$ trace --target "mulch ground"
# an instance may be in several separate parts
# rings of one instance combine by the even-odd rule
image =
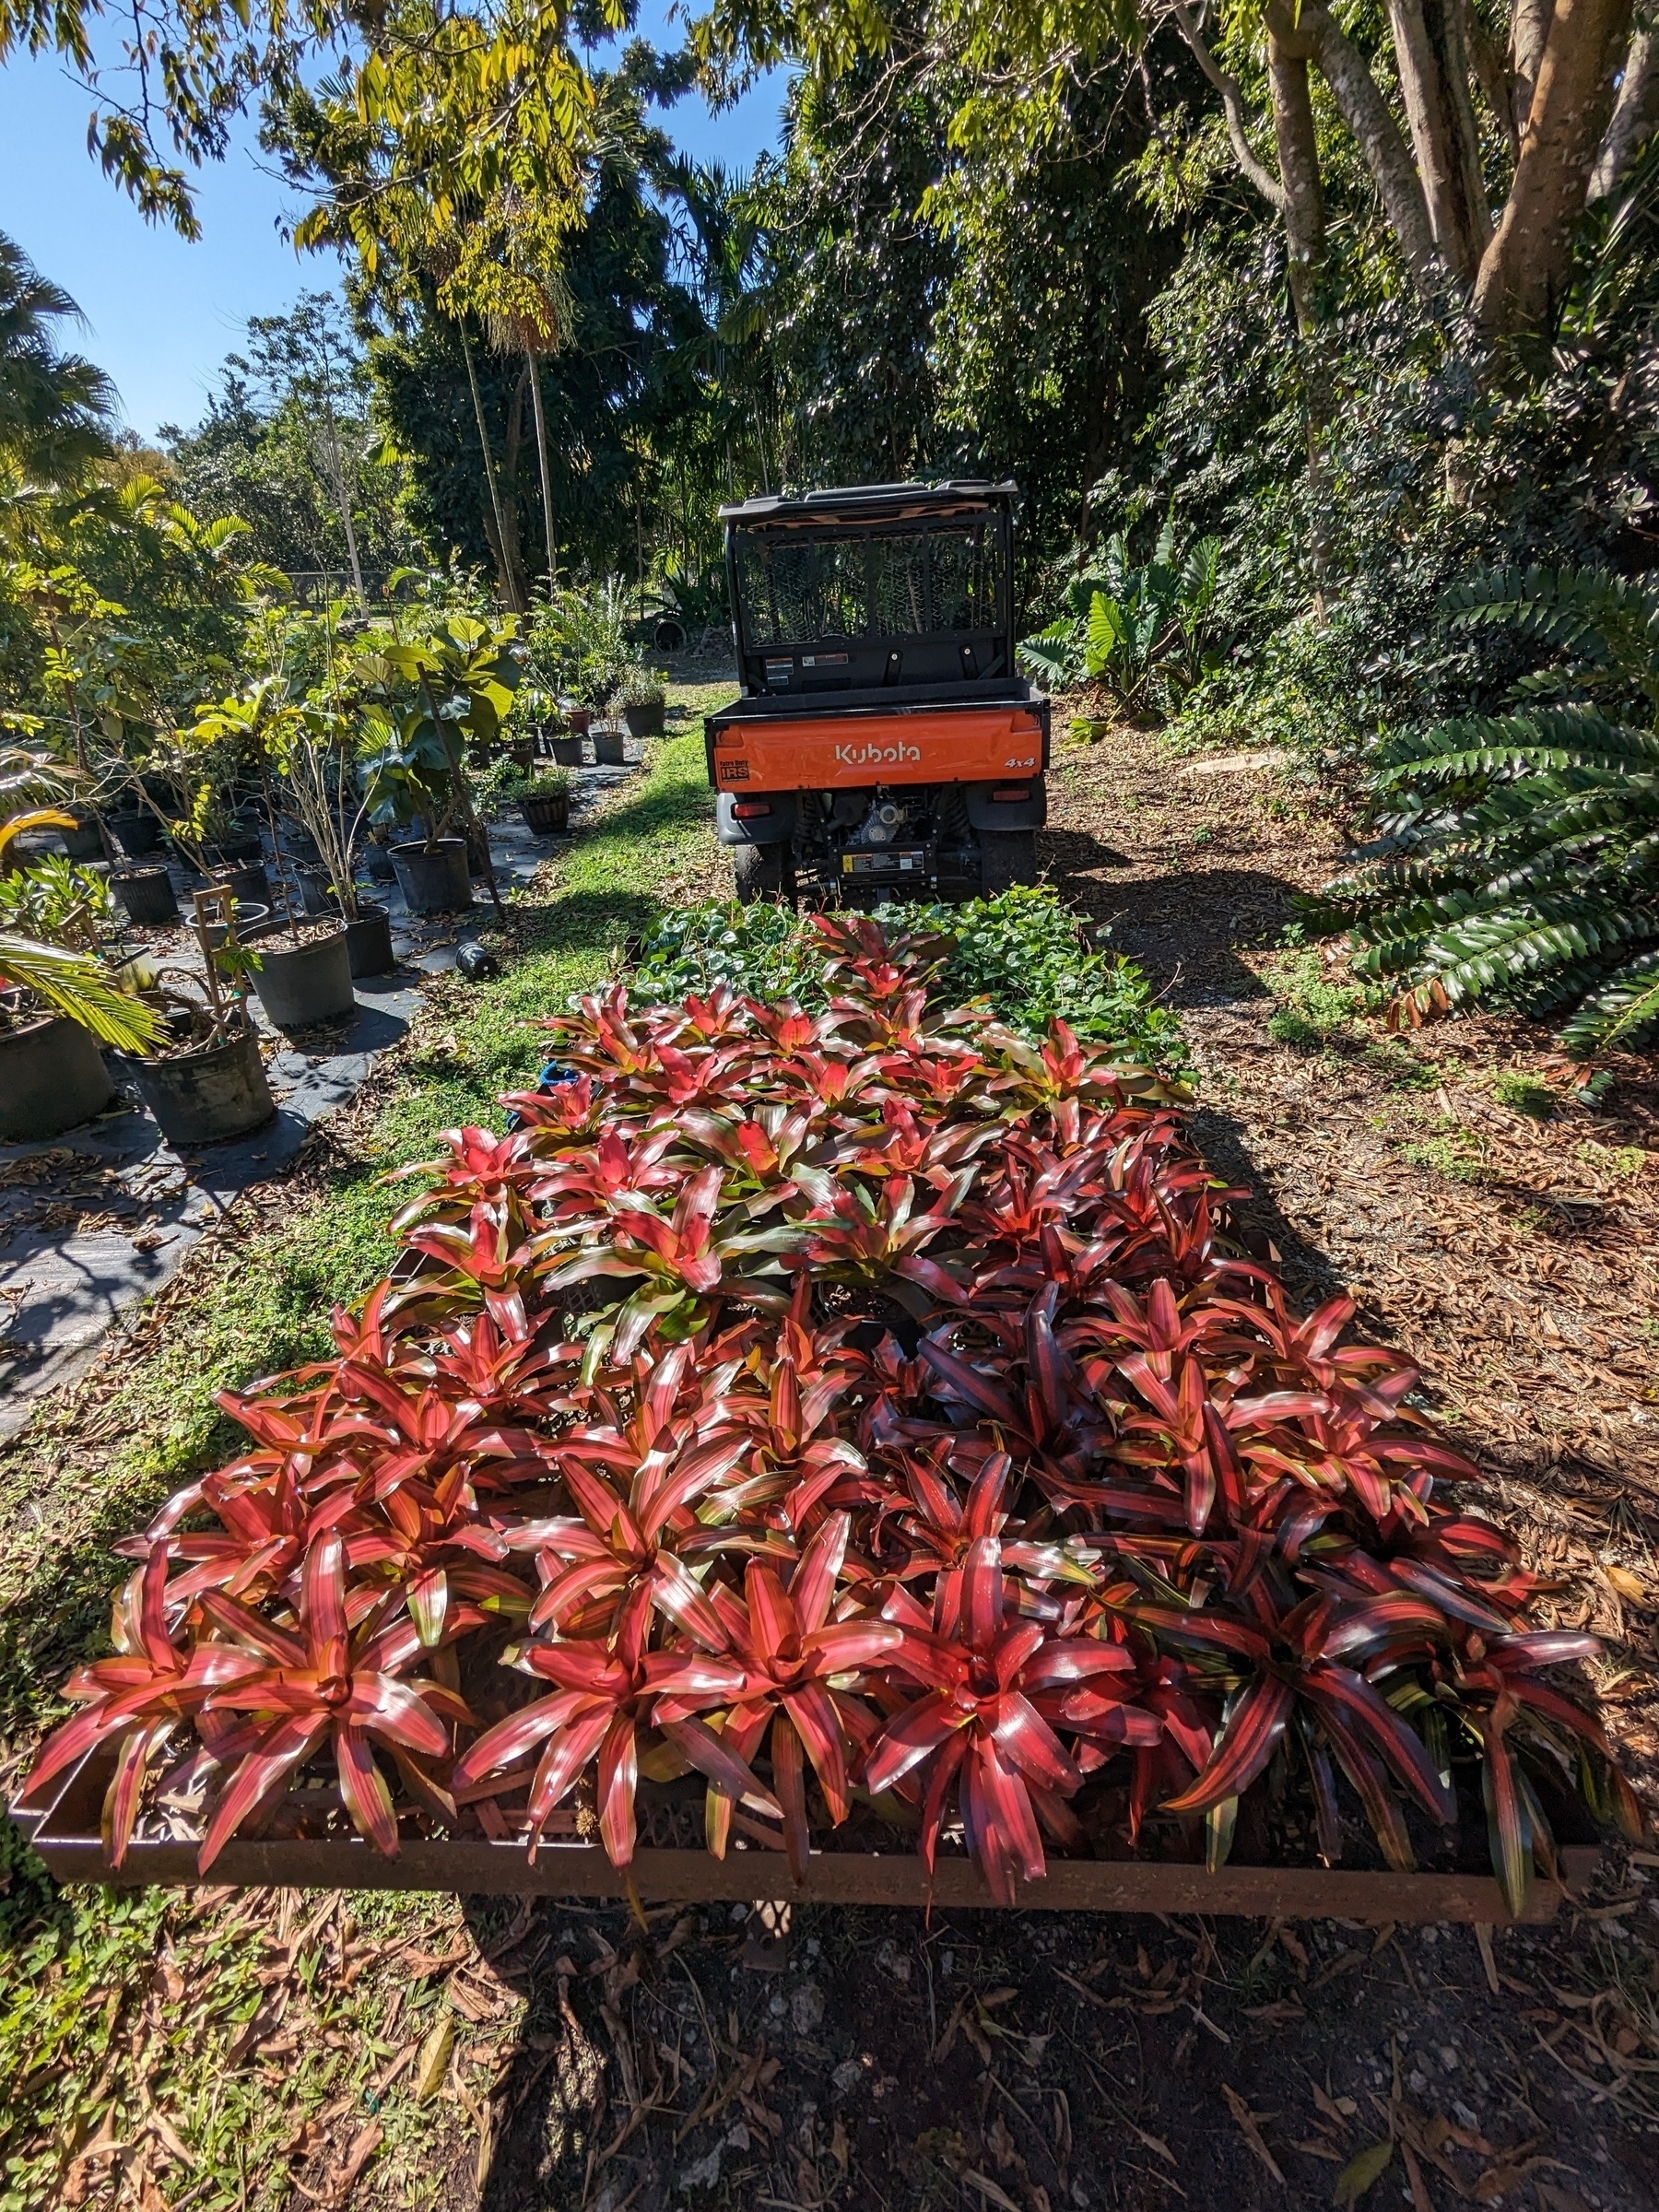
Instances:
[[[353,1926],[351,1900],[248,1899],[245,1933],[268,1952],[267,2018],[248,2047],[279,2094],[285,2065],[345,1981],[378,1982],[379,2100],[421,2085],[416,2134],[350,2099],[296,2135],[283,2177],[250,2188],[246,2203],[377,2207],[434,2202],[449,2212],[668,2212],[668,2207],[1053,2212],[1069,2206],[1141,2212],[1485,2204],[1540,2212],[1621,2212],[1659,2204],[1659,1853],[1614,1853],[1590,1894],[1547,1927],[1504,1931],[1071,1916],[799,1910],[781,1944],[740,1907],[652,1912],[493,1900],[433,1901],[418,1945],[390,1958]],[[1365,1027],[1321,1046],[1276,1042],[1265,982],[1297,889],[1320,881],[1340,843],[1326,797],[1284,782],[1277,767],[1174,763],[1127,732],[1058,759],[1041,857],[1053,881],[1147,968],[1184,1019],[1197,1067],[1196,1134],[1307,1300],[1350,1288],[1366,1331],[1404,1346],[1422,1366],[1429,1400],[1492,1478],[1484,1497],[1559,1584],[1546,1610],[1608,1639],[1595,1679],[1640,1779],[1654,1769],[1653,1356],[1656,1100],[1649,1069],[1631,1062],[1595,1111],[1565,1100],[1544,1124],[1500,1106],[1489,1085],[1504,1067],[1561,1077],[1545,1032],[1488,1020],[1448,1024],[1398,1041]],[[180,1900],[179,1956],[218,1924],[220,1900]],[[181,2166],[156,2200],[181,2212],[194,2194]]]

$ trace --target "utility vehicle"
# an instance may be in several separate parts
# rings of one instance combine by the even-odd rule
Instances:
[[[1014,484],[960,480],[853,487],[751,500],[722,509],[741,697],[704,723],[710,780],[717,794],[717,836],[732,852],[739,899],[809,895],[816,902],[874,903],[887,898],[991,894],[1036,876],[1035,831],[1045,822],[1050,703],[1016,672],[1012,583]]]

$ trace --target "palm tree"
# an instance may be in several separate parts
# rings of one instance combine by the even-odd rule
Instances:
[[[66,292],[40,274],[14,241],[0,233],[0,462],[27,487],[64,488],[80,481],[92,465],[112,453],[116,393],[107,375],[82,356],[58,349],[53,325],[81,319],[79,308]]]

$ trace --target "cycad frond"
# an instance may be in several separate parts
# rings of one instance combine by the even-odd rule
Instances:
[[[1583,1057],[1606,1052],[1618,1045],[1631,1046],[1645,1042],[1659,1031],[1659,948],[1642,954],[1600,980],[1599,987],[1591,991],[1561,1030],[1561,1040],[1568,1049]]]
[[[9,982],[22,984],[45,1002],[91,1031],[100,1042],[138,1055],[153,1051],[162,1039],[160,1018],[147,1003],[121,992],[111,981],[96,957],[21,935],[0,932],[0,973]]]
[[[1426,733],[1402,734],[1378,747],[1371,760],[1381,789],[1394,789],[1411,780],[1436,782],[1571,768],[1621,771],[1632,769],[1659,772],[1659,734],[1615,723],[1587,706],[1542,705],[1504,716],[1457,718]]]
[[[1431,730],[1400,732],[1373,749],[1370,765],[1380,806],[1379,834],[1306,910],[1317,924],[1348,929],[1358,971],[1403,978],[1419,1002],[1461,1003],[1489,996],[1570,1012],[1563,1036],[1578,1050],[1602,1049],[1659,1029],[1659,735],[1580,700],[1531,702],[1508,714],[1458,718]],[[1477,575],[1447,596],[1455,621],[1505,626],[1575,657],[1578,668],[1557,671],[1565,686],[1594,690],[1605,678],[1659,701],[1659,590],[1646,579],[1536,568]]]
[[[1441,603],[1453,620],[1465,627],[1503,627],[1548,645],[1631,684],[1648,688],[1659,661],[1659,596],[1644,579],[1629,579],[1601,569],[1557,570],[1536,566],[1483,572],[1451,589]]]

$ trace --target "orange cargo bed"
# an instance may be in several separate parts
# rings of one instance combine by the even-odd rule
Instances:
[[[1038,772],[1045,767],[1043,732],[1038,713],[1021,705],[971,709],[778,718],[735,718],[715,730],[712,751],[716,788],[780,792],[902,783],[970,782]]]

